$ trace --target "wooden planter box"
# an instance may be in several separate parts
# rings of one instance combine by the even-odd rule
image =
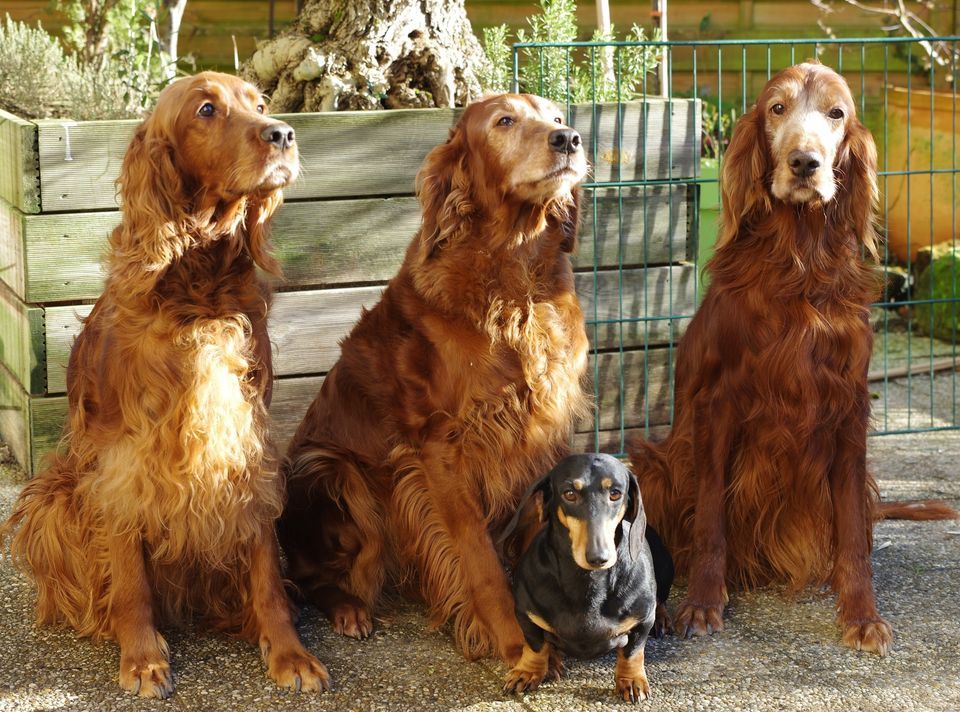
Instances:
[[[654,100],[620,106],[573,107],[572,124],[582,133],[594,166],[594,182],[678,179],[678,184],[587,189],[580,250],[575,259],[578,288],[596,354],[591,357],[591,376],[597,380],[595,421],[580,424],[576,447],[621,450],[624,431],[669,422],[671,348],[695,306],[695,273],[689,261],[693,187],[682,180],[693,176],[700,126],[699,102]],[[274,220],[274,246],[285,272],[269,319],[276,378],[271,414],[278,443],[283,448],[339,353],[338,341],[351,329],[363,306],[371,306],[396,270],[419,223],[419,206],[413,194],[414,176],[427,152],[446,138],[458,112],[433,110],[284,115],[296,131],[305,169]],[[29,473],[36,471],[40,458],[57,444],[66,410],[65,369],[71,344],[102,287],[101,257],[119,214],[114,182],[136,121],[26,121],[0,111],[0,435]]]

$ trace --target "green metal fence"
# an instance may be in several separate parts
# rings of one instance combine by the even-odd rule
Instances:
[[[958,72],[960,37],[743,41],[522,43],[513,45],[514,88],[547,96],[579,117],[576,125],[595,127],[584,140],[593,165],[614,164],[584,185],[587,199],[592,200],[593,240],[602,234],[601,223],[615,223],[619,257],[614,264],[578,265],[581,279],[593,273],[593,299],[585,299],[588,329],[593,341],[592,366],[597,416],[589,447],[622,453],[632,432],[666,431],[672,418],[674,349],[705,285],[697,276],[711,252],[719,210],[718,171],[734,120],[748,110],[769,78],[785,67],[814,57],[843,74],[850,86],[862,119],[874,135],[879,152],[880,232],[887,238],[881,264],[885,279],[883,295],[874,306],[875,348],[870,370],[875,435],[960,428],[957,405],[960,253],[958,215]],[[655,136],[647,125],[658,101],[666,102],[668,117],[682,104],[695,107],[695,131],[700,132],[693,170],[678,170],[674,160],[676,121],[665,120]],[[677,195],[688,203],[683,210],[668,209],[669,222],[625,219],[631,211],[647,212],[665,190],[669,204]],[[623,171],[629,149],[624,137],[631,129],[629,107],[639,105],[640,125],[636,164]],[[677,218],[686,220],[686,245],[678,249],[672,239]],[[668,170],[648,171],[648,164],[659,147]],[[612,272],[618,276],[617,305],[600,284],[609,284]],[[613,136],[603,137],[599,125],[614,112]],[[613,363],[619,372],[614,379],[600,371]],[[640,270],[649,278],[633,282],[627,277]],[[941,57],[933,62],[926,47],[936,47]],[[648,276],[659,268],[662,278],[659,282]],[[667,257],[656,247],[667,241]],[[600,255],[601,245],[593,245],[592,255]],[[647,142],[658,142],[651,155]]]

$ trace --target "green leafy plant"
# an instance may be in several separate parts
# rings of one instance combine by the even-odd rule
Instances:
[[[0,24],[0,108],[27,118],[68,118],[79,120],[138,117],[152,101],[159,86],[154,80],[145,59],[139,63],[123,54],[123,50],[94,64],[83,63],[75,53],[66,52],[61,44],[40,26],[32,27],[6,16],[4,24]]]
[[[565,47],[522,48],[518,68],[520,90],[538,94],[558,102],[576,102],[630,100],[642,95],[646,88],[646,76],[658,67],[661,49],[646,43],[660,41],[659,29],[648,39],[643,28],[634,25],[624,39],[638,44],[629,46],[586,48],[578,51]],[[574,0],[540,0],[541,13],[527,18],[530,30],[519,29],[515,40],[520,43],[569,43],[577,40],[579,31]],[[483,45],[492,68],[479,79],[488,91],[508,91],[511,87],[513,72],[513,52],[509,43],[509,28],[503,25],[484,29]],[[616,41],[616,31],[612,26],[609,34],[597,30],[591,39],[597,42]]]
[[[718,159],[729,143],[732,134],[732,130],[737,118],[735,110],[731,108],[728,112],[721,112],[717,106],[707,100],[702,100],[702,124],[701,147],[701,157]]]

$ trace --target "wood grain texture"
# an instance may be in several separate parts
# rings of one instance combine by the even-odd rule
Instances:
[[[412,195],[415,175],[428,151],[445,140],[460,111],[451,109],[419,109],[375,112],[347,112],[277,115],[294,127],[301,153],[302,177],[288,190],[289,199],[406,195]],[[594,159],[594,181],[691,177],[699,148],[700,101],[681,99],[669,101],[654,98],[644,102],[592,106],[578,105],[571,107],[571,124],[582,133],[588,156]],[[116,208],[115,181],[136,120],[77,122],[65,120],[38,120],[41,204],[45,213]]]
[[[24,300],[26,289],[25,271],[27,262],[24,249],[25,239],[25,226],[24,215],[21,211],[0,198],[0,279],[15,295]]]
[[[43,322],[43,310],[24,303],[4,285],[0,283],[0,361],[19,386],[29,393],[44,394],[46,387],[45,342]]]
[[[37,151],[37,128],[34,123],[0,110],[0,198],[23,212],[32,213],[40,212],[40,203],[39,169]]]
[[[420,221],[420,205],[412,195],[402,197],[292,202],[283,206],[273,220],[273,247],[285,274],[276,286],[283,289],[385,281],[395,274]],[[22,300],[34,303],[93,300],[101,293],[104,276],[101,264],[109,233],[120,221],[120,211],[26,215],[0,202],[0,276]],[[688,259],[687,246],[693,207],[693,188],[687,185],[585,190],[579,248],[573,262],[578,269],[624,265],[664,264]]]
[[[591,356],[588,388],[593,388],[593,377],[599,384],[598,409],[595,415],[577,426],[572,442],[577,449],[599,450],[616,453],[621,452],[621,422],[627,435],[651,429],[655,432],[670,420],[670,409],[668,369],[670,357],[667,349],[654,349],[647,355],[642,351],[603,353]],[[287,445],[323,382],[323,376],[299,376],[275,379],[270,409],[271,435],[280,453],[284,453]],[[60,438],[67,405],[65,396],[31,397],[27,400],[28,417],[13,418],[10,423],[11,433],[16,434],[16,428],[29,422],[29,437],[22,440],[33,449],[29,451],[32,474],[36,472],[41,457],[55,447]],[[6,427],[0,414],[0,428]],[[0,382],[0,397],[4,393]],[[623,371],[622,383],[620,375],[621,366]],[[599,441],[595,436],[599,430]]]
[[[667,266],[647,269],[612,270],[576,273],[578,295],[588,323],[587,332],[592,344],[601,349],[659,344],[679,337],[695,305],[695,272],[691,266]],[[277,376],[324,373],[339,358],[339,340],[348,334],[364,307],[370,307],[378,301],[383,285],[284,292],[275,295],[269,321],[270,336],[274,346],[274,371]],[[66,367],[71,346],[80,329],[80,319],[90,313],[91,305],[51,306],[45,309],[46,385],[48,394],[65,393]]]
[[[30,402],[28,397],[12,374],[0,365],[0,439],[9,446],[13,455],[30,475],[34,470],[32,456],[32,440],[30,430]],[[60,423],[65,416],[65,402],[60,417]]]

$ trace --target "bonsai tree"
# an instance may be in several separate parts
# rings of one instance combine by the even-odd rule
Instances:
[[[463,0],[307,0],[293,25],[277,37],[260,45],[252,58],[241,67],[241,74],[271,95],[271,110],[283,112],[462,106],[481,92],[475,72],[488,62],[467,18]]]

